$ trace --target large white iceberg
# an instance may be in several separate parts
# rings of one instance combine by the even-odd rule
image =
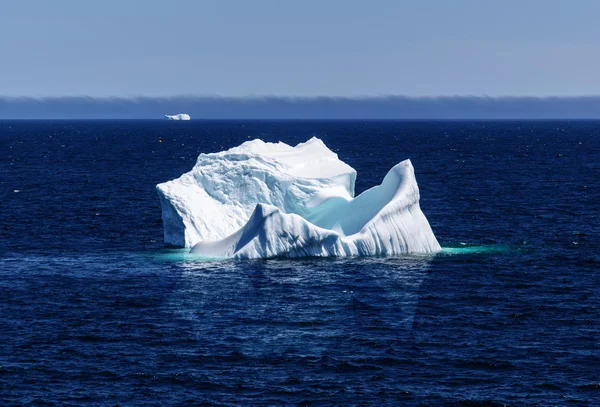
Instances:
[[[157,185],[162,211],[165,244],[190,247],[192,252],[207,257],[261,258],[280,257],[377,255],[393,256],[408,253],[430,253],[439,251],[440,247],[419,205],[419,192],[411,162],[406,160],[392,167],[381,184],[366,191],[354,198],[356,171],[342,161],[317,138],[292,147],[284,143],[266,143],[261,140],[253,140],[226,151],[200,155],[194,168],[177,179]]]
[[[165,115],[165,119],[170,120],[189,120],[191,119],[189,114],[177,114],[175,115]]]

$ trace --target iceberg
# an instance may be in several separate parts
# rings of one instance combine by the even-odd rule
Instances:
[[[191,119],[189,115],[187,114],[178,114],[174,115],[165,115],[165,119],[170,120],[189,120]]]
[[[317,137],[293,147],[283,143],[267,143],[257,139],[226,151],[200,155],[191,171],[174,180],[157,185],[162,211],[165,244],[191,248],[191,252],[200,256],[218,258],[258,258],[324,256],[396,256],[408,253],[434,253],[441,249],[419,204],[419,191],[410,159],[402,161],[391,169],[380,184],[354,197],[356,171],[345,163]]]

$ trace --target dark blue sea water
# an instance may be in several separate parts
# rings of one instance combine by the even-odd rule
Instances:
[[[349,122],[87,121],[0,121],[0,405],[119,405],[123,406],[254,405],[434,406],[525,405],[600,405],[600,122]],[[389,168],[402,159],[411,158],[421,190],[421,206],[444,250],[440,255],[372,258],[199,262],[180,250],[163,248],[160,209],[154,186],[190,170],[199,153],[223,150],[252,138],[297,143],[316,135],[358,171],[357,193],[380,182]]]

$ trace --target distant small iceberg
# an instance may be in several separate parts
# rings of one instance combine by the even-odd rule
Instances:
[[[165,115],[165,119],[170,120],[189,120],[191,119],[189,115],[187,114],[178,114],[174,115]]]

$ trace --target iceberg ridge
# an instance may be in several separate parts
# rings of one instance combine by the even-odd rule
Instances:
[[[316,137],[308,141],[292,147],[284,143],[267,143],[257,139],[223,152],[200,155],[193,169],[176,180],[157,185],[157,191],[161,201],[165,243],[178,246],[192,247],[191,252],[205,257],[265,258],[278,257],[381,255],[393,256],[408,253],[430,253],[439,251],[440,247],[419,205],[419,192],[411,162],[406,160],[392,167],[381,184],[366,191],[354,199],[355,170],[343,162]]]

